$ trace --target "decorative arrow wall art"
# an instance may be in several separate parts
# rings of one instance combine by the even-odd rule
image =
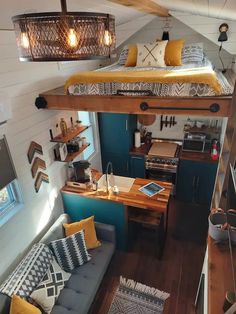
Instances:
[[[32,141],[29,147],[27,155],[28,157],[28,158],[30,165],[32,161],[36,152],[39,154],[43,155],[43,153],[42,146],[39,144],[33,141]]]
[[[35,191],[38,192],[41,186],[42,182],[44,182],[49,183],[49,179],[48,175],[43,172],[39,171],[41,172],[38,172],[35,182]]]
[[[33,162],[31,169],[32,176],[33,178],[35,177],[38,170],[39,169],[47,170],[46,169],[46,165],[45,161],[38,157],[36,157]]]

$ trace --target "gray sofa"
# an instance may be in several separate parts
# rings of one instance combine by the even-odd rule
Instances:
[[[115,230],[114,226],[104,224],[95,222],[95,224],[98,240],[99,238],[103,244],[99,247],[89,251],[92,257],[91,261],[75,269],[72,273],[72,275],[61,292],[51,313],[54,314],[86,314],[89,310],[109,263],[115,250]],[[69,216],[65,214],[62,214],[43,237],[40,242],[47,244],[51,241],[64,237],[64,232],[63,223],[69,222]],[[0,293],[0,314],[8,314],[10,306],[10,298]]]

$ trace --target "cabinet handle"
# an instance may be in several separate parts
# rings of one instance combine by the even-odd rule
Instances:
[[[143,160],[142,159],[142,157],[132,156],[130,157],[133,159]]]
[[[126,119],[126,131],[128,131],[128,119]]]
[[[194,189],[195,187],[196,175],[195,177],[194,175],[192,182],[192,185]]]
[[[197,176],[196,186],[197,190],[199,186],[200,177],[198,176]]]

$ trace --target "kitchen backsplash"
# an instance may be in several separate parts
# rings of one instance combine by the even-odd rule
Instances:
[[[161,115],[157,115],[155,121],[152,125],[148,126],[143,126],[146,128],[148,132],[152,132],[152,137],[157,138],[174,139],[178,139],[182,140],[184,135],[184,126],[187,122],[189,118],[192,121],[198,121],[208,125],[214,125],[221,126],[222,124],[222,120],[221,118],[215,119],[217,118],[206,117],[190,116],[181,116],[175,115],[175,121],[178,123],[170,127],[168,123],[167,128],[164,123],[162,131],[160,129]],[[166,115],[163,115],[163,119],[165,122]],[[169,115],[168,116],[168,121],[170,121],[170,117],[174,117]],[[140,127],[140,123],[138,123],[138,127]]]

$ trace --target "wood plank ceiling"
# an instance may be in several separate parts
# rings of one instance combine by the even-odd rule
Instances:
[[[156,10],[161,7],[166,13],[168,9],[169,13],[196,31],[209,39],[214,43],[219,44],[217,40],[219,35],[219,25],[223,22],[227,22],[229,26],[228,36],[229,40],[224,43],[224,49],[232,54],[236,55],[236,0],[144,0],[140,1],[134,0],[85,0],[67,0],[68,11],[82,11],[105,12],[114,14],[116,18],[118,46],[141,28],[153,19],[155,15],[148,14],[146,12],[140,12],[140,7],[154,5]],[[60,11],[60,0],[41,0],[41,2],[29,0],[1,0],[0,25],[0,29],[12,28],[11,16],[18,14],[32,12],[55,11]],[[123,2],[129,3],[127,7],[110,1]],[[135,9],[129,5],[135,3],[139,6],[139,10]]]
[[[168,10],[164,7],[159,6],[159,5],[151,0],[144,0],[140,1],[132,0],[107,0],[121,5],[123,5],[132,8],[134,8],[142,12],[155,15],[162,17],[166,17],[169,16]]]

